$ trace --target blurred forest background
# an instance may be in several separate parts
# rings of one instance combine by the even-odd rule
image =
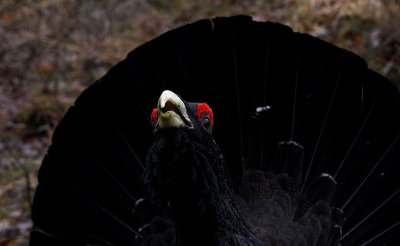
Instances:
[[[363,57],[368,63],[370,67],[400,85],[400,0],[244,0],[240,1],[204,0],[200,1],[190,0],[89,0],[81,1],[59,0],[0,0],[0,246],[13,245],[27,245],[29,232],[32,226],[29,217],[31,202],[37,182],[37,173],[42,159],[50,143],[53,129],[82,90],[99,78],[131,50],[168,30],[199,19],[240,14],[252,15],[255,21],[273,21],[288,25],[296,31],[310,34],[354,52]]]

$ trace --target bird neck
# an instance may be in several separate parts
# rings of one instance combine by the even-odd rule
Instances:
[[[263,245],[250,230],[246,225],[236,205],[231,191],[226,179],[219,179],[218,185],[219,189],[213,195],[211,201],[206,202],[205,208],[200,208],[196,206],[198,201],[189,199],[183,194],[177,199],[171,200],[177,235],[177,245],[181,246],[194,245],[212,245],[218,246],[222,245],[243,246],[261,246]]]
[[[165,129],[156,136],[155,142],[150,149],[147,156],[147,167],[144,174],[144,182],[147,186],[153,202],[162,206],[167,201],[171,204],[177,235],[178,246],[199,245],[221,246],[226,245],[257,246],[262,245],[248,228],[243,220],[235,203],[231,192],[223,157],[216,143],[211,138],[204,145],[204,141],[200,141],[188,131],[177,129]]]

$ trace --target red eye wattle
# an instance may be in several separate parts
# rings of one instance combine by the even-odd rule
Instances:
[[[212,123],[213,124],[214,124],[213,113],[210,107],[205,103],[199,103],[198,105],[196,114],[195,114],[198,118],[200,121],[202,114],[206,113],[207,114],[208,114]]]
[[[152,123],[156,124],[155,123],[157,122],[158,118],[157,108],[154,108],[151,114],[151,119]]]

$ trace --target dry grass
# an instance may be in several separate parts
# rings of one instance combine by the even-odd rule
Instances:
[[[370,67],[400,85],[400,2],[396,0],[256,0],[237,1],[207,0],[202,1],[186,0],[90,0],[80,1],[58,0],[2,0],[0,4],[0,126],[1,133],[0,152],[0,245],[25,245],[29,229],[29,203],[25,197],[23,166],[29,172],[33,191],[36,180],[36,172],[47,147],[52,130],[74,99],[85,87],[104,74],[114,64],[123,59],[130,50],[172,28],[203,18],[241,14],[251,15],[255,20],[280,22],[289,25],[296,31],[308,33],[352,51],[365,58]]]

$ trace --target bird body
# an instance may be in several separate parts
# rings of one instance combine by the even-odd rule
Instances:
[[[235,202],[228,182],[225,163],[221,151],[211,135],[212,124],[203,124],[212,121],[213,117],[208,106],[202,104],[192,103],[185,108],[183,101],[176,95],[169,91],[165,91],[160,96],[158,112],[160,112],[156,126],[156,139],[147,156],[147,168],[144,174],[144,182],[148,187],[154,203],[165,202],[157,205],[165,210],[169,210],[167,204],[171,207],[178,245],[262,245],[247,226],[240,214]],[[180,111],[175,108],[169,108],[175,112],[172,116],[165,108],[165,94],[174,95],[166,100],[176,105],[182,105]],[[189,118],[187,125],[182,124],[181,116]],[[204,117],[208,117],[206,122]]]
[[[297,245],[331,245],[338,241],[340,223],[332,214],[333,208],[326,197],[333,192],[334,186],[328,188],[325,193],[312,200],[302,194],[299,187],[301,183],[293,180],[301,180],[301,167],[303,155],[302,145],[292,142],[280,142],[278,152],[285,159],[276,159],[277,166],[287,165],[292,170],[282,173],[268,174],[258,169],[248,169],[244,173],[234,191],[227,173],[227,167],[220,149],[212,137],[211,131],[202,124],[202,118],[198,117],[199,103],[185,103],[175,94],[167,90],[161,94],[156,112],[160,115],[153,118],[156,130],[156,139],[148,154],[144,182],[150,188],[149,193],[153,195],[152,199],[154,203],[164,202],[163,210],[168,210],[167,204],[171,207],[175,228],[179,245],[290,245],[297,241]],[[171,104],[180,105],[180,109],[168,107],[174,112],[173,116],[164,108],[168,99]],[[184,125],[180,115],[188,118],[188,123]],[[336,182],[323,175],[320,179],[327,179],[329,183]],[[209,111],[209,119],[213,118]],[[322,185],[317,185],[320,190]],[[162,115],[168,115],[167,119]]]
[[[255,245],[397,245],[400,241],[396,233],[400,225],[399,143],[400,97],[398,89],[388,80],[369,69],[360,57],[311,36],[294,32],[281,24],[253,22],[248,16],[204,20],[173,30],[137,48],[99,80],[82,93],[55,130],[53,140],[39,172],[39,182],[32,209],[32,218],[36,228],[31,234],[31,245]]]

